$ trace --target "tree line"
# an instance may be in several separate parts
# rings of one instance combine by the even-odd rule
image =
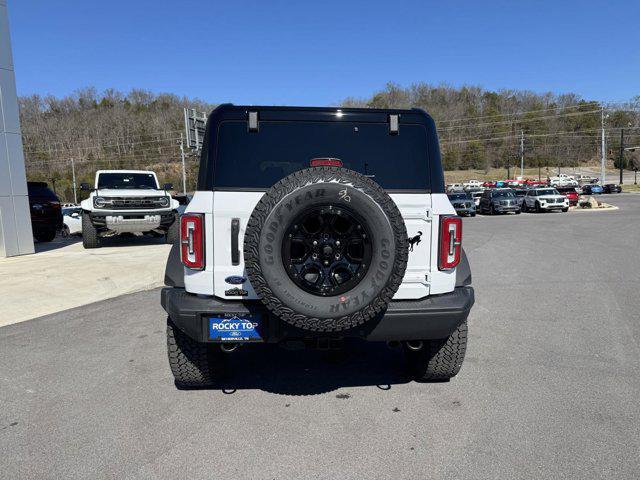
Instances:
[[[367,98],[347,98],[339,104],[346,107],[389,108],[422,108],[429,112],[436,122],[439,134],[444,168],[448,170],[489,169],[520,165],[521,154],[526,167],[566,167],[600,163],[601,124],[604,111],[606,154],[610,166],[618,166],[621,133],[624,129],[625,146],[640,146],[640,96],[624,103],[605,104],[572,94],[537,93],[515,90],[492,91],[472,86],[455,87],[420,83],[405,87],[391,83]],[[183,107],[210,112],[216,105],[199,100],[166,93],[158,94],[138,89],[125,93],[110,89],[99,93],[90,86],[64,97],[34,95],[19,97],[19,103],[28,180],[42,180],[54,185],[57,193],[65,201],[73,201],[72,164],[75,168],[76,183],[91,182],[96,169],[119,168],[154,169],[165,182],[181,185],[180,134],[184,131]],[[194,155],[187,158],[187,189],[194,190],[199,162]],[[623,162],[626,168],[640,167],[640,151],[625,153]]]

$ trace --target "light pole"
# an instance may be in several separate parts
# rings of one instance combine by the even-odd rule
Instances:
[[[610,116],[604,114],[604,108],[601,108],[601,185],[605,185],[605,177],[606,173],[605,169],[606,165],[606,157],[605,134],[604,123],[606,118]]]

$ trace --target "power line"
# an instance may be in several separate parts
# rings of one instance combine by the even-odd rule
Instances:
[[[600,110],[589,110],[591,111],[578,112],[574,112],[570,113],[547,116],[536,117],[527,119],[510,120],[495,122],[491,122],[472,125],[462,125],[447,127],[438,130],[448,131],[451,130],[469,128],[475,128],[484,126],[499,125],[521,124],[521,123],[538,121],[540,120],[570,117],[600,112]]]
[[[438,123],[446,123],[479,119],[492,118],[507,116],[520,116],[528,114],[533,113],[545,112],[555,110],[555,111],[573,108],[578,108],[586,106],[592,104],[597,104],[600,102],[594,101],[590,102],[586,102],[582,104],[578,104],[566,106],[559,106],[536,110],[532,110],[519,112],[499,114],[483,116],[471,117],[464,117],[456,119],[444,120]]]

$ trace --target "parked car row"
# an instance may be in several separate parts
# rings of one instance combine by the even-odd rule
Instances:
[[[567,185],[554,187],[545,182],[514,180],[508,180],[493,182],[488,182],[478,185],[479,181],[472,180],[468,182],[448,185],[448,196],[458,215],[465,216],[474,216],[478,213],[487,214],[512,213],[519,214],[524,211],[533,212],[558,211],[567,212],[570,206],[576,206],[579,201],[580,195],[590,195],[606,193],[621,193],[621,185],[613,184],[607,184],[603,186],[591,183],[580,186],[573,186]]]

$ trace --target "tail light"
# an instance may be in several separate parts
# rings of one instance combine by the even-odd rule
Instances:
[[[180,219],[180,229],[181,259],[183,264],[188,268],[197,270],[201,270],[205,268],[204,247],[204,216],[201,214],[183,214]]]
[[[315,158],[310,161],[310,167],[330,166],[341,167],[343,166],[342,160],[335,158]]]
[[[54,209],[59,210],[61,209],[61,205],[59,201],[49,201],[50,204]]]
[[[454,268],[459,264],[461,256],[462,240],[462,218],[455,216],[442,216],[440,223],[439,263],[439,270],[449,270]]]

